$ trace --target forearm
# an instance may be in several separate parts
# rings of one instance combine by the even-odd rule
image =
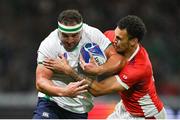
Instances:
[[[67,71],[69,72],[64,73],[66,74],[72,78],[77,81],[82,81],[80,80],[86,79],[86,82],[89,86],[93,80],[90,78],[89,78],[82,74],[78,74],[78,72],[71,68]]]
[[[86,84],[88,84],[89,85],[88,90],[89,92],[95,96],[99,96],[102,95],[107,94],[107,93],[106,89],[103,88],[106,88],[102,86],[104,85],[95,80],[93,80],[83,75],[79,75],[75,70],[71,69],[68,73],[68,75],[72,77],[74,80],[79,81],[83,80],[84,78],[86,80]]]
[[[104,75],[102,74],[107,75],[112,75],[118,72],[122,69],[126,62],[125,58],[118,54],[113,54],[115,55],[110,56],[106,63],[100,66],[99,65],[99,70],[98,75]]]
[[[101,82],[95,81],[91,82],[91,87],[90,85],[89,91],[95,96],[100,96],[116,92],[120,92],[125,90],[125,88],[117,81],[116,76],[111,76],[105,79],[100,81]]]
[[[102,84],[95,80],[90,83],[88,91],[94,96],[96,97],[99,96],[107,94],[106,90],[104,89],[103,85],[100,85]]]
[[[41,78],[36,82],[36,86],[37,90],[50,96],[65,96],[63,95],[64,93],[64,88],[54,85],[52,81],[48,80],[43,79],[45,78]]]

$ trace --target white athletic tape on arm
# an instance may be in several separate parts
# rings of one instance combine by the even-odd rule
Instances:
[[[129,88],[129,86],[121,80],[119,76],[117,75],[115,76],[117,80],[124,88],[128,90]]]

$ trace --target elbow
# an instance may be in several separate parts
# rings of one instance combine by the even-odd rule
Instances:
[[[92,93],[93,96],[96,97],[104,95],[104,94],[96,92],[97,93]]]
[[[40,91],[40,87],[37,83],[36,85],[36,90],[39,91]]]
[[[95,97],[101,96],[98,94],[91,94]]]
[[[41,92],[42,90],[42,85],[40,81],[41,80],[36,80],[36,90]]]
[[[102,96],[103,94],[101,91],[103,90],[96,90],[92,89],[94,90],[90,90],[90,93],[95,97]]]

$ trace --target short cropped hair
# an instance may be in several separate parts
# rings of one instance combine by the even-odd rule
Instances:
[[[142,20],[138,17],[134,15],[129,15],[119,20],[117,24],[118,28],[122,29],[126,29],[128,34],[129,39],[136,38],[138,38],[138,41],[141,41],[143,38],[147,30],[146,31],[146,27]]]
[[[79,11],[72,9],[68,10],[65,10],[60,13],[58,17],[58,22],[62,23],[66,25],[73,23],[77,23],[78,24],[82,22],[83,20],[82,16],[79,12]]]

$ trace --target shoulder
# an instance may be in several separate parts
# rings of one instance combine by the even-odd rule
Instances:
[[[114,30],[108,30],[104,32],[104,35],[112,42],[113,42],[115,38],[115,34]]]
[[[58,37],[57,30],[55,30],[49,34],[41,43],[39,47],[38,52],[39,52],[44,55],[47,56],[51,57],[56,56],[57,52],[58,50],[59,52],[60,47],[59,38]]]
[[[139,64],[144,64],[142,65],[147,66],[151,65],[151,61],[150,61],[148,53],[145,48],[141,45],[140,44],[140,49],[136,57],[136,61],[137,60]]]
[[[105,37],[106,36],[113,35],[115,34],[114,30],[108,30],[104,32]]]
[[[40,46],[41,46],[44,47],[42,46],[47,47],[54,46],[56,44],[58,36],[57,29],[56,29],[53,31],[42,41]]]

